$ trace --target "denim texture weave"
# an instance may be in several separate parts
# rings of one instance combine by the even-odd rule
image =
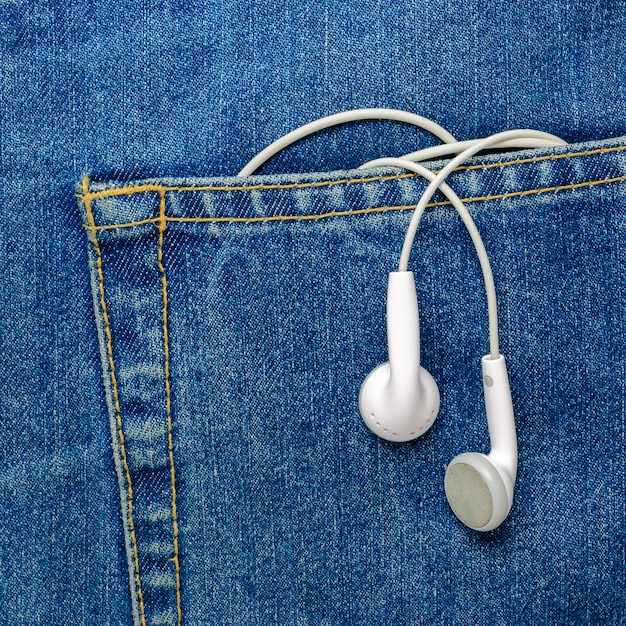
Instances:
[[[419,177],[389,170],[246,179],[161,179],[124,183],[83,181],[78,190],[90,243],[90,264],[120,483],[136,623],[177,623],[183,608],[190,623],[364,624],[541,623],[547,613],[558,623],[622,623],[624,608],[623,518],[625,470],[623,456],[624,353],[623,251],[626,168],[626,147],[622,141],[491,157],[457,170],[449,181],[469,205],[490,253],[499,292],[502,350],[509,362],[520,443],[520,473],[512,516],[496,531],[482,537],[463,527],[448,508],[442,486],[445,464],[463,450],[488,451],[479,361],[488,350],[486,305],[480,271],[470,240],[450,206],[438,198],[423,220],[413,258],[422,315],[423,362],[441,386],[442,410],[431,432],[412,444],[391,444],[375,438],[360,421],[357,398],[361,381],[386,355],[384,300],[387,273],[395,268],[404,230],[425,184]]]
[[[624,624],[625,571],[623,242],[626,111],[626,3],[553,1],[342,3],[187,1],[0,0],[0,625],[123,626],[138,624]],[[368,122],[330,130],[295,145],[265,165],[263,179],[228,178],[275,138],[323,115],[367,105],[406,109],[434,119],[462,140],[516,127],[535,127],[577,144],[560,151],[483,157],[449,179],[453,188],[466,197],[492,259],[501,305],[502,349],[509,363],[519,429],[520,472],[514,508],[503,529],[484,537],[465,530],[447,509],[442,486],[444,466],[458,451],[487,449],[478,360],[487,349],[486,309],[478,266],[468,238],[448,205],[431,207],[423,221],[412,257],[422,312],[423,360],[440,384],[443,410],[431,434],[413,444],[395,446],[377,441],[360,425],[356,400],[359,384],[373,365],[385,359],[384,308],[386,274],[395,267],[406,223],[424,183],[393,171],[321,174],[430,145],[433,139],[401,124]],[[114,190],[147,182],[154,189],[118,195]],[[266,217],[313,216],[309,219],[251,220]],[[91,200],[92,229],[83,198]],[[103,228],[143,220],[145,225]]]

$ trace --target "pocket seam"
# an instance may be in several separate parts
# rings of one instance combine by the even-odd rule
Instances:
[[[161,216],[130,222],[100,225],[96,225],[92,222],[85,224],[84,228],[92,232],[135,227],[148,224],[175,223],[262,223],[280,221],[312,221],[340,217],[397,211],[411,210],[416,208],[416,204],[373,207],[340,211],[335,211],[319,214],[244,217],[183,217]],[[544,187],[490,195],[465,197],[460,199],[465,203],[480,202],[584,188],[626,181],[626,175],[622,176],[556,186]],[[150,191],[158,191],[161,196],[169,192],[206,191],[206,188],[169,187],[164,185],[146,185],[126,189],[124,194],[114,193],[104,196],[101,191],[93,193],[86,191],[76,195],[86,203],[92,199],[123,195],[133,195]],[[431,208],[450,205],[450,200],[427,203],[426,208]],[[86,177],[83,181],[83,190],[88,190],[90,180]],[[106,191],[120,191],[116,189]]]
[[[125,440],[122,415],[118,389],[113,352],[111,327],[106,304],[102,258],[101,250],[97,238],[96,230],[92,230],[92,242],[96,256],[95,260],[98,279],[98,289],[106,339],[106,344],[109,372],[113,397],[119,446],[126,484],[126,514],[132,543],[134,576],[139,606],[139,615],[142,626],[146,626],[145,607],[140,573],[137,540],[135,526],[133,518],[133,495],[132,480],[125,445]],[[89,222],[94,225],[94,218],[91,206],[91,197],[87,192],[83,198],[86,216]]]

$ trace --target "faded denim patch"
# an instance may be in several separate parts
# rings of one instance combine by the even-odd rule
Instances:
[[[499,297],[501,344],[509,366],[519,436],[520,468],[513,511],[502,527],[481,537],[461,525],[448,508],[443,491],[444,465],[461,451],[488,449],[479,364],[487,349],[487,316],[480,269],[468,236],[447,201],[436,196],[419,229],[411,261],[420,300],[423,362],[440,385],[441,415],[427,436],[406,445],[377,440],[360,421],[356,396],[367,373],[386,357],[384,306],[387,273],[395,269],[409,217],[426,185],[417,175],[388,170],[222,179],[155,179],[127,182],[84,180],[77,189],[85,225],[98,331],[125,530],[135,624],[440,624],[623,623],[625,575],[623,517],[625,508],[624,415],[626,355],[625,318],[626,143],[625,139],[479,158],[451,175],[448,183],[469,206],[490,256]]]

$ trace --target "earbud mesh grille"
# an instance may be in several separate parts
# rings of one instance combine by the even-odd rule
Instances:
[[[491,493],[484,479],[476,469],[465,463],[455,463],[446,471],[445,484],[445,490],[448,501],[455,514],[463,523],[472,528],[479,529],[485,526],[491,519],[493,512],[493,503]]]

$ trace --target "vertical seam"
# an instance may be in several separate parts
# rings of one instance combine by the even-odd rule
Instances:
[[[140,617],[142,626],[146,626],[145,609],[140,574],[136,533],[133,518],[133,493],[131,476],[125,446],[125,439],[123,431],[123,424],[113,355],[111,327],[106,305],[105,295],[102,256],[95,229],[92,228],[94,249],[96,253],[96,264],[99,287],[100,303],[102,312],[113,396],[118,438],[120,443],[121,457],[128,489],[126,503],[128,514],[128,521],[132,544],[135,569],[135,581],[140,608]],[[91,226],[95,228],[95,222],[91,206],[91,195],[89,191],[89,178],[85,177],[83,181],[84,199],[86,214]]]
[[[177,517],[175,467],[173,449],[173,435],[171,405],[171,395],[170,372],[168,317],[168,297],[167,278],[163,260],[163,254],[164,234],[167,229],[165,189],[159,192],[160,198],[160,209],[158,226],[159,230],[159,238],[157,259],[159,271],[161,276],[163,305],[162,309],[163,323],[164,369],[166,413],[167,417],[168,448],[170,467],[171,497],[171,505],[174,555],[171,559],[175,568],[177,619],[178,626],[182,623],[180,572],[178,537],[178,522]]]

